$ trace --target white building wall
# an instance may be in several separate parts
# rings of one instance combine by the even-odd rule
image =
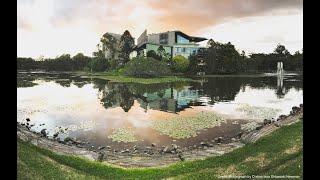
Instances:
[[[160,43],[159,38],[159,34],[150,34],[152,35],[148,35],[148,42],[151,43],[159,44]]]

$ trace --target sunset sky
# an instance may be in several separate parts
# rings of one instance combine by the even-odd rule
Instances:
[[[64,53],[74,54],[81,52],[90,57],[95,50],[100,38],[106,32],[110,32],[122,34],[127,28],[136,39],[146,28],[149,33],[156,33],[171,30],[180,30],[190,35],[201,36],[225,43],[230,41],[239,51],[245,50],[247,54],[263,52],[267,53],[272,52],[278,43],[284,44],[291,53],[303,48],[303,0],[135,0],[21,0],[17,0],[17,57],[30,57],[37,58],[42,55],[46,57],[55,57]]]

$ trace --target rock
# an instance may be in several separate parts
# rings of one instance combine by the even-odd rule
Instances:
[[[156,143],[152,143],[151,146],[154,147],[156,146]]]
[[[26,121],[29,122],[31,120],[28,118],[26,118]]]
[[[209,147],[213,147],[214,145],[211,143],[208,144]]]
[[[100,152],[99,151],[98,158],[97,157],[98,161],[102,162],[101,161],[103,160],[104,154],[105,153]]]
[[[55,132],[57,133],[53,134],[53,138],[56,138],[58,136],[59,132]]]
[[[173,149],[176,150],[178,149],[178,146],[176,144],[172,144]]]
[[[59,138],[55,139],[60,143],[64,143],[65,142],[60,140],[62,139]]]
[[[231,141],[234,141],[232,142],[236,141],[236,138],[231,138]]]
[[[293,109],[292,110],[294,113],[299,111],[300,110],[299,107],[295,106],[291,108]]]
[[[274,124],[276,127],[280,127],[282,126],[278,123],[274,123]]]
[[[217,143],[221,143],[223,139],[222,137],[218,137],[216,140]]]
[[[29,123],[26,123],[27,126],[29,126]]]
[[[261,125],[258,126],[254,129],[259,130],[263,128],[263,126]]]
[[[204,145],[203,149],[207,149],[209,147],[205,146]]]
[[[280,114],[279,119],[282,120],[288,116],[284,115],[281,115]]]
[[[271,120],[265,119],[264,119],[263,123],[264,125],[271,124]]]
[[[149,151],[153,148],[150,147],[148,146],[145,148]]]
[[[47,136],[46,129],[42,129],[40,132],[42,136],[46,137]]]
[[[111,147],[110,146],[106,146],[107,149],[111,149]]]
[[[170,152],[170,149],[167,145],[163,150],[163,152],[168,153]]]
[[[76,144],[77,147],[82,148],[83,148],[83,146],[79,144]]]
[[[199,143],[203,146],[207,146],[209,145],[205,142],[201,142]]]
[[[178,156],[181,161],[184,161],[185,159],[181,153],[179,153]]]
[[[102,146],[98,147],[98,150],[101,150],[105,148],[105,146]]]

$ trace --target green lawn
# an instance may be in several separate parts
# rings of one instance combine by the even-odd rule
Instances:
[[[87,76],[92,78],[96,78],[100,79],[109,80],[113,82],[135,83],[148,84],[162,83],[177,82],[186,82],[197,81],[190,78],[181,77],[177,76],[165,76],[161,77],[145,78],[132,77],[128,76],[120,75],[114,73],[104,72],[97,72],[93,73],[81,72],[75,72],[76,75],[80,75]]]
[[[253,144],[249,144],[232,152],[221,156],[208,158],[204,160],[199,160],[191,162],[181,162],[167,167],[157,168],[148,168],[126,169],[87,160],[77,157],[71,156],[59,155],[47,150],[39,148],[29,143],[17,139],[18,151],[17,160],[18,166],[18,179],[157,179],[164,178],[187,179],[209,179],[216,178],[220,176],[237,175],[245,176],[252,175],[281,175],[300,176],[302,179],[303,160],[302,137],[302,122],[300,121],[289,126],[283,127]]]

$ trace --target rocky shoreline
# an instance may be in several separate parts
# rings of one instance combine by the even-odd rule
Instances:
[[[52,151],[59,154],[74,155],[94,160],[108,163],[125,167],[144,167],[165,166],[172,163],[187,160],[191,160],[202,159],[211,156],[217,156],[234,150],[245,145],[245,143],[253,142],[266,135],[283,126],[288,125],[297,121],[303,116],[303,103],[298,107],[293,107],[289,116],[283,115],[276,119],[265,119],[255,130],[248,132],[241,132],[235,137],[230,138],[222,137],[218,137],[208,141],[198,142],[200,144],[183,148],[175,144],[168,146],[158,146],[154,143],[150,144],[150,146],[142,147],[132,146],[134,147],[121,150],[112,149],[112,147],[108,146],[95,147],[85,142],[77,141],[67,137],[63,142],[58,139],[51,139],[46,136],[46,131],[44,130],[39,133],[31,132],[29,123],[21,124],[17,122],[17,137],[23,141],[27,141],[35,145]],[[26,119],[28,123],[30,120]]]

